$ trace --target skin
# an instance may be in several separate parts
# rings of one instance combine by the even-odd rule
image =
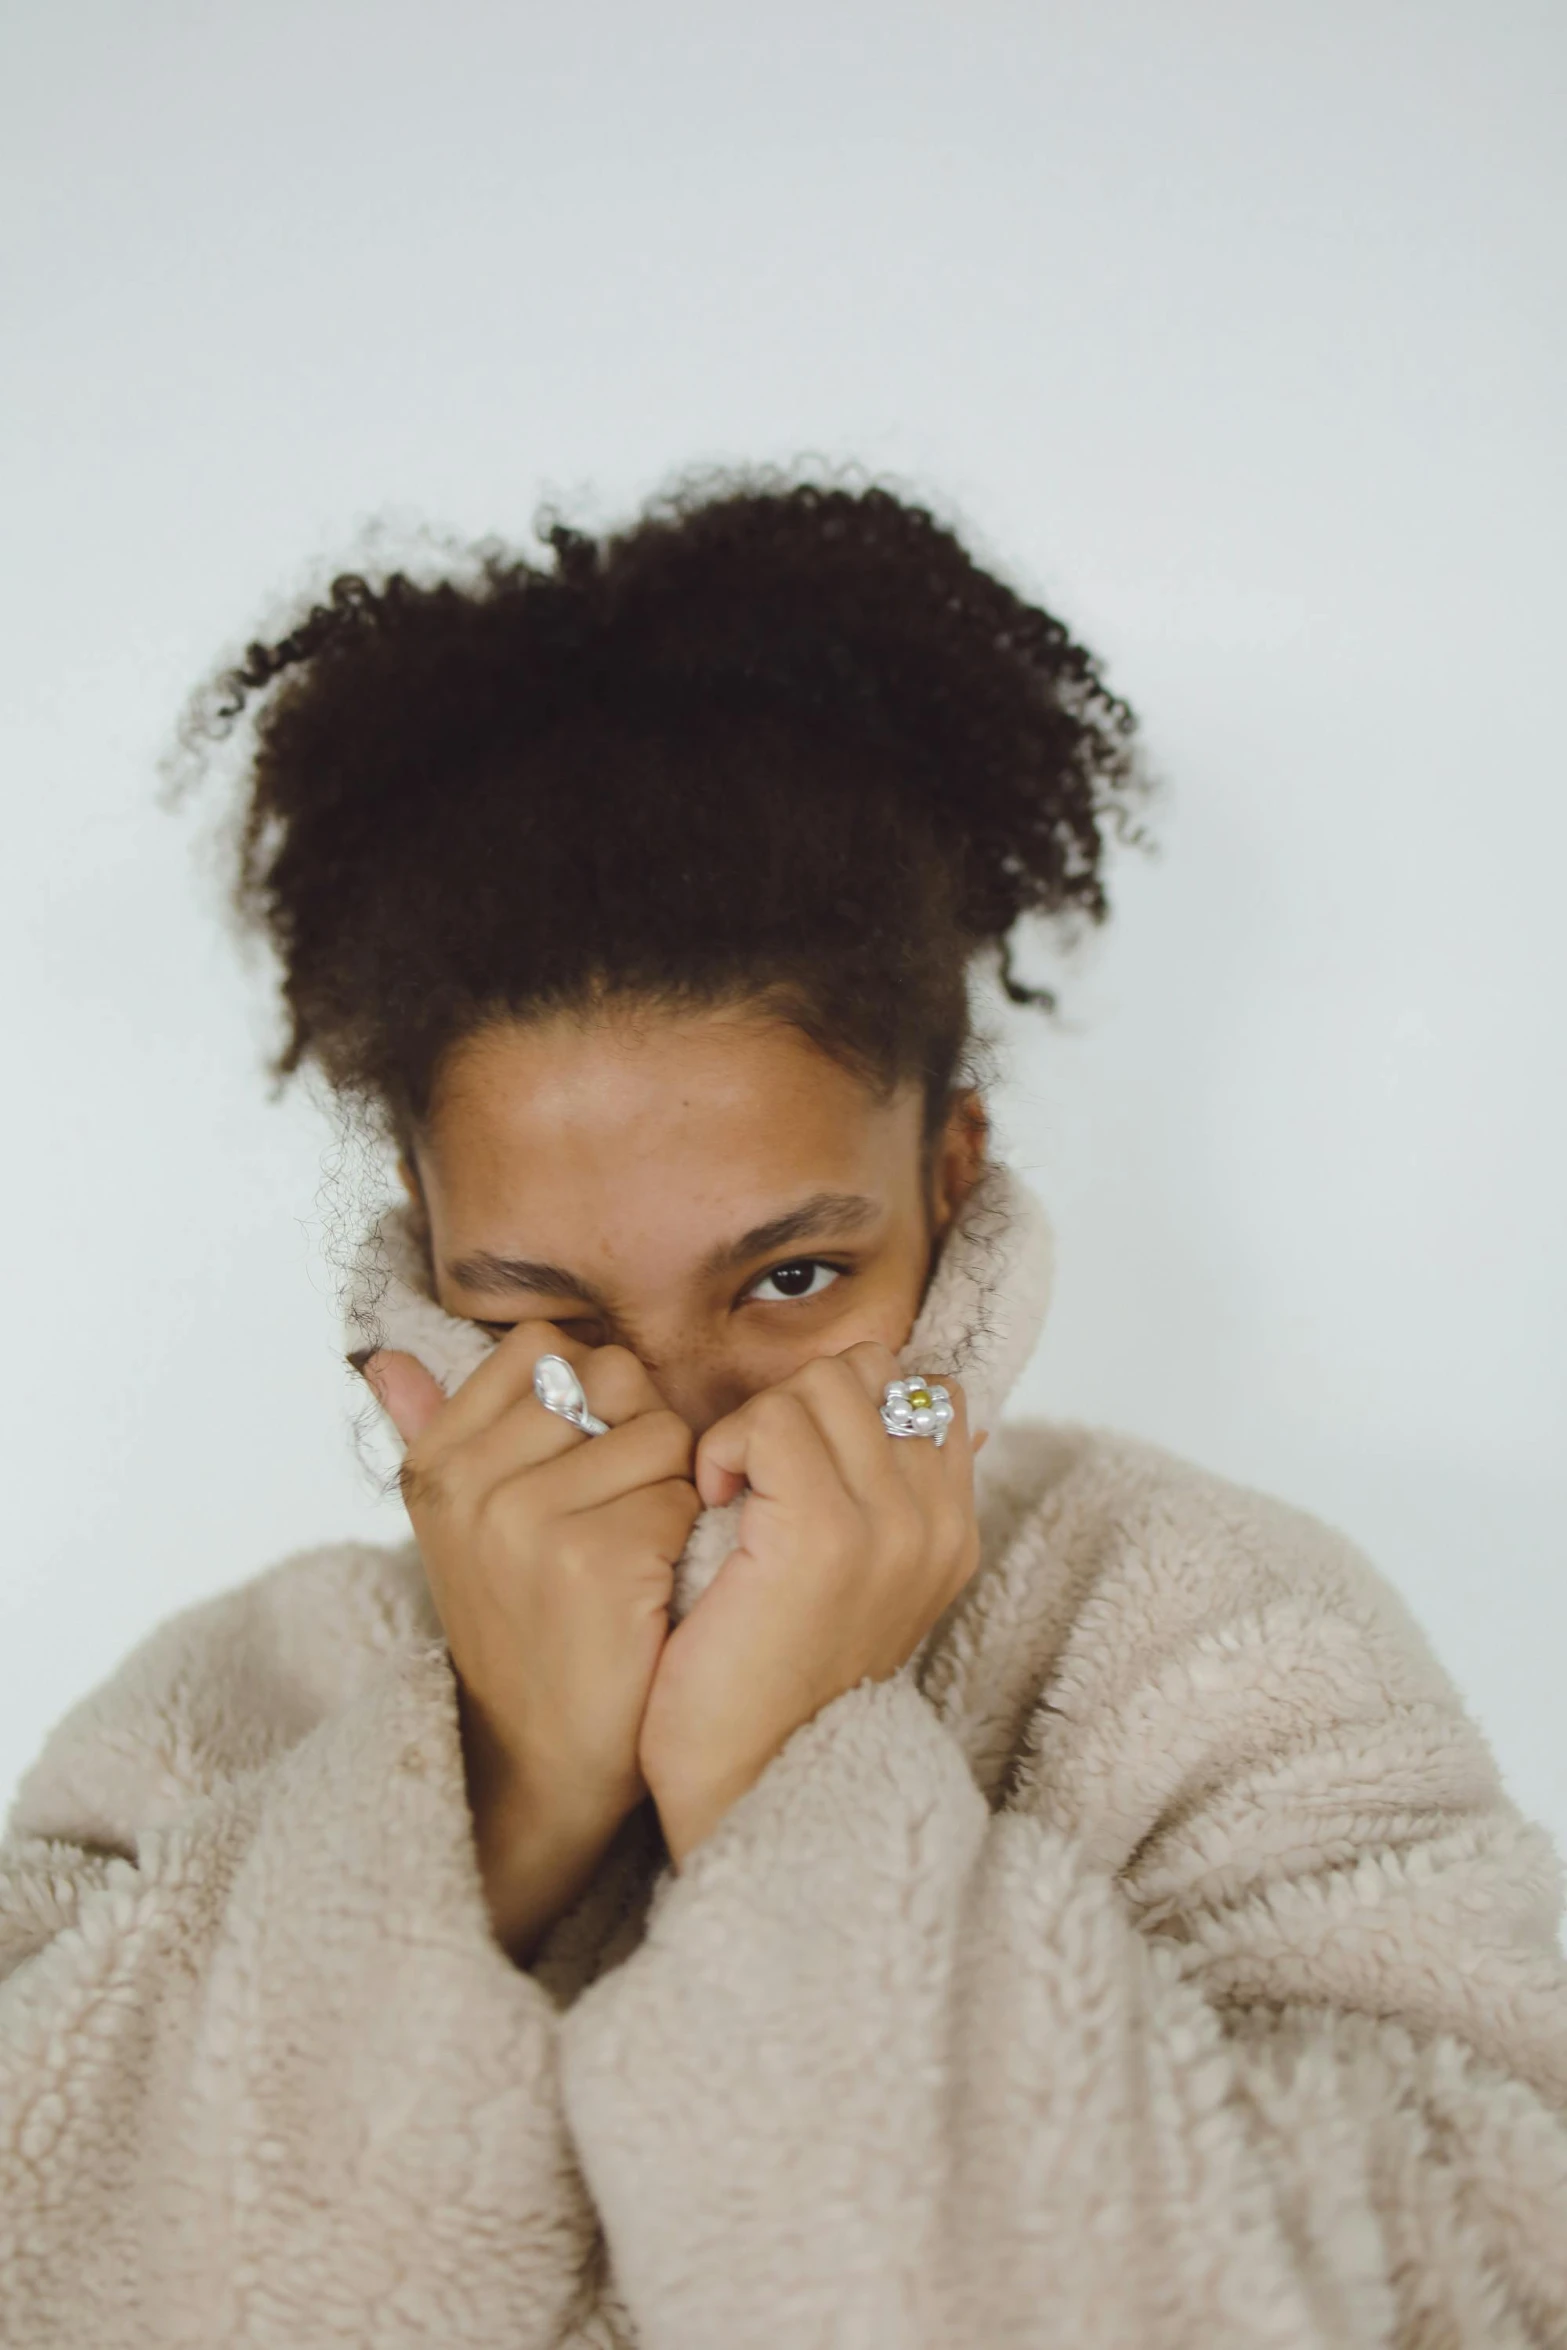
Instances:
[[[888,1438],[877,1408],[922,1300],[941,1240],[984,1164],[987,1121],[975,1093],[955,1096],[922,1185],[919,1090],[911,1084],[884,1101],[792,1027],[744,1006],[684,1014],[623,1006],[488,1029],[454,1051],[403,1179],[427,1229],[435,1294],[447,1312],[479,1321],[502,1341],[449,1402],[411,1356],[375,1355],[364,1370],[407,1444],[402,1486],[457,1668],[481,1866],[501,1939],[520,1958],[590,1874],[620,1818],[651,1793],[676,1867],[747,1789],[790,1734],[844,1689],[895,1672],[978,1565],[971,1464],[985,1432],[970,1432],[960,1382],[946,1379],[959,1415],[943,1447]],[[677,1628],[666,1621],[673,1567],[698,1509],[744,1494],[739,1545]],[[570,1359],[610,1435],[587,1437],[537,1403],[531,1369],[546,1350]],[[871,1203],[851,1230],[816,1221],[718,1268],[714,1251],[826,1192]],[[482,1280],[484,1259],[544,1267],[506,1287]]]

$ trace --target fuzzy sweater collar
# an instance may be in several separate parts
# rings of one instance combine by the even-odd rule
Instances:
[[[1043,1205],[1027,1184],[1002,1161],[992,1160],[969,1193],[948,1231],[911,1334],[899,1357],[902,1369],[962,1380],[973,1430],[996,1428],[1011,1390],[1036,1346],[1048,1307],[1054,1274],[1054,1235]],[[447,1395],[453,1394],[497,1342],[474,1323],[445,1313],[432,1296],[427,1255],[409,1202],[396,1201],[370,1227],[352,1265],[345,1299],[344,1336],[350,1352],[379,1346],[411,1353],[427,1368]],[[706,1588],[736,1540],[742,1496],[699,1513],[677,1567],[670,1617],[677,1622]]]

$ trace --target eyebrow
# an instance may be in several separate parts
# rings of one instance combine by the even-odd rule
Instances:
[[[698,1269],[704,1278],[714,1278],[805,1237],[846,1237],[879,1217],[881,1204],[867,1195],[841,1192],[821,1192],[710,1251]],[[542,1295],[571,1297],[606,1315],[612,1310],[602,1291],[565,1268],[544,1262],[509,1257],[484,1250],[446,1263],[447,1279],[462,1289],[486,1295]]]

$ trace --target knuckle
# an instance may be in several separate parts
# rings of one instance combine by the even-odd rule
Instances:
[[[593,1561],[593,1546],[591,1537],[582,1526],[568,1519],[557,1528],[549,1550],[550,1567],[557,1576],[574,1581],[582,1579],[591,1569]]]
[[[550,1352],[557,1353],[579,1366],[586,1352],[580,1340],[552,1321],[526,1317],[513,1326],[501,1341],[501,1346],[514,1343],[519,1350],[536,1358]]]
[[[601,1411],[630,1411],[647,1396],[650,1386],[648,1374],[637,1356],[623,1344],[611,1343],[594,1349],[584,1367],[584,1377],[590,1380]]]
[[[661,1490],[661,1517],[663,1532],[672,1541],[682,1546],[701,1507],[700,1498],[694,1485],[685,1480],[673,1479]]]
[[[519,1504],[520,1496],[509,1479],[485,1493],[479,1500],[474,1516],[474,1532],[481,1543],[493,1542],[504,1548],[514,1541],[527,1521]]]
[[[671,1407],[661,1405],[642,1416],[646,1430],[646,1439],[654,1448],[659,1458],[683,1464],[689,1461],[694,1443],[692,1432],[685,1420]]]

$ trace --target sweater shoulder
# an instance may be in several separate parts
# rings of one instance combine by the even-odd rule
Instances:
[[[415,1546],[339,1541],[297,1550],[217,1594],[182,1608],[155,1624],[106,1677],[80,1697],[56,1723],[20,1782],[5,1823],[7,1836],[58,1836],[128,1855],[138,1833],[269,1762],[304,1739],[319,1722],[361,1695],[392,1660],[422,1652],[441,1636]]]
[[[953,1610],[923,1671],[926,1690],[958,1725],[986,1784],[1076,1785],[1083,1801],[1135,1780],[1134,1814],[1171,1788],[1247,1758],[1363,1753],[1365,1771],[1401,1779],[1410,1800],[1489,1810],[1506,1804],[1490,1746],[1400,1593],[1351,1537],[1316,1514],[1124,1432],[1077,1423],[1027,1420],[1002,1425],[981,1457],[982,1568]]]
[[[986,1506],[999,1551],[1020,1543],[1039,1571],[1073,1594],[1072,1621],[1101,1619],[1119,1642],[1155,1653],[1169,1643],[1262,1611],[1292,1612],[1302,1621],[1348,1618],[1400,1649],[1409,1673],[1445,1692],[1452,1686],[1401,1594],[1352,1537],[1319,1514],[1124,1431],[1081,1423],[1035,1419],[1008,1423],[997,1432],[986,1483]]]
[[[1425,2013],[1494,2052],[1524,2046],[1505,2022],[1539,2024],[1541,2077],[1561,2082],[1563,1866],[1550,1835],[1513,1803],[1485,1734],[1399,1592],[1351,1537],[1316,1514],[1118,1431],[1036,1422],[1017,1425],[993,1468],[1007,1536],[988,1562],[965,1639],[973,1660],[965,1693],[970,1754],[989,1766],[988,1792],[1071,1839],[1081,1857],[1113,1878],[1141,1930],[1182,1946],[1191,1965],[1227,1988],[1287,1983],[1305,2000],[1347,2000],[1344,1975],[1376,1948],[1404,1955],[1382,1980],[1387,2014]],[[985,1707],[999,1691],[1008,1701],[987,1725]]]

